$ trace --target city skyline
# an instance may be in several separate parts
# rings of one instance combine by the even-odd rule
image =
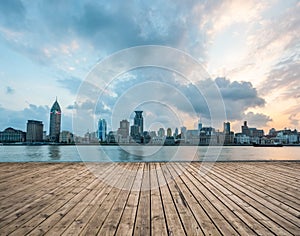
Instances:
[[[206,88],[207,83],[214,81],[217,85],[224,101],[227,118],[231,123],[234,130],[238,130],[245,119],[252,125],[267,131],[272,128],[281,129],[300,129],[300,119],[299,54],[299,1],[224,1],[220,2],[214,1],[163,2],[157,1],[150,3],[142,1],[128,6],[124,3],[117,3],[97,1],[51,2],[38,3],[16,0],[0,2],[0,49],[3,55],[0,59],[0,131],[10,126],[17,129],[25,130],[27,120],[42,120],[47,131],[49,126],[49,101],[58,96],[63,112],[61,118],[63,130],[72,130],[72,115],[81,109],[90,117],[102,117],[108,120],[111,116],[116,102],[128,90],[139,84],[154,80],[161,81],[177,89],[185,97],[198,97],[191,85],[184,83],[181,76],[159,69],[148,69],[129,71],[119,76],[114,83],[109,86],[102,102],[96,103],[91,100],[76,104],[77,91],[95,64],[112,54],[129,47],[145,45],[162,45],[178,49],[190,55],[200,63],[210,76],[206,81],[192,81]],[[192,129],[196,127],[198,118],[202,118],[204,124],[209,123],[209,117],[205,108],[198,104],[193,104],[196,109],[195,114],[185,109],[184,103],[175,96],[173,92],[156,87],[149,91],[153,96],[165,101],[178,114],[184,119],[186,128]],[[175,128],[170,112],[157,105],[145,105],[133,108],[151,112],[145,113],[146,126],[151,125],[151,121],[164,124],[168,127]],[[93,129],[96,124],[92,124],[82,132]],[[124,117],[116,118],[115,126]],[[142,91],[138,96],[143,96],[146,91]]]

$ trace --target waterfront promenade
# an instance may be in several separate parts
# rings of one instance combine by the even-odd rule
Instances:
[[[186,235],[300,235],[300,162],[219,162],[214,164],[197,162],[180,162],[160,163],[106,163],[90,164],[91,171],[84,163],[0,163],[0,235],[45,235]]]

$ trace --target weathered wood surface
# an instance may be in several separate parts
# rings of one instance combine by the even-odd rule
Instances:
[[[168,163],[90,163],[89,169],[84,163],[0,163],[0,235],[160,235],[300,235],[300,162],[222,162],[218,163],[184,162],[172,162]]]

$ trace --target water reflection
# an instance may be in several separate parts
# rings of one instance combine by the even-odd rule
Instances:
[[[31,161],[41,161],[43,155],[42,154],[42,146],[32,146],[28,145],[30,146],[25,146],[26,153],[25,157],[26,157]]]
[[[57,161],[61,159],[61,152],[60,147],[62,146],[53,145],[49,145],[48,148],[48,153],[50,160],[55,161]]]

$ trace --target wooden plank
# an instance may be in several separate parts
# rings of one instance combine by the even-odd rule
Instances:
[[[54,164],[40,163],[0,163],[0,196],[3,196],[0,206],[0,235],[39,235],[43,234],[54,235],[131,235],[135,234],[152,235],[199,235],[204,234],[221,235],[252,235],[256,234],[263,235],[281,234],[286,235],[297,235],[300,230],[300,209],[298,200],[300,163],[295,162],[255,162],[203,163],[199,162],[187,163],[161,163],[89,163],[89,170],[83,163],[58,163]]]
[[[84,210],[92,200],[96,197],[100,190],[104,187],[106,187],[103,181],[101,181],[101,178],[96,178],[97,184],[96,182],[97,186],[89,187],[90,192],[88,192],[74,207],[73,206],[69,212],[68,212],[47,232],[47,235],[60,235],[70,226],[74,219],[75,218],[83,212]],[[115,168],[111,169],[113,170],[108,171],[108,174],[112,174],[114,172]],[[114,175],[110,176],[113,177]]]
[[[87,170],[83,169],[84,170],[78,172],[77,169],[68,169],[65,171],[60,173],[56,173],[51,180],[46,181],[42,181],[38,184],[37,182],[34,188],[27,188],[27,191],[19,192],[9,198],[1,201],[3,202],[1,208],[0,217],[2,220],[0,223],[0,228],[4,224],[4,220],[12,217],[17,215],[18,217],[22,215],[31,209],[43,204],[43,200],[51,197],[55,196],[55,191],[60,188],[60,186],[66,185],[70,184],[70,180],[74,177],[69,177],[70,175],[77,174],[79,175],[88,174]]]
[[[220,233],[217,228],[213,222],[206,213],[205,210],[202,205],[202,200],[197,193],[198,192],[194,192],[195,188],[191,185],[191,181],[186,182],[184,178],[183,177],[184,174],[181,169],[176,166],[175,167],[172,162],[172,164],[167,165],[167,166],[172,174],[174,180],[181,190],[181,193],[186,200],[186,204],[187,204],[201,229],[201,233],[197,228],[197,234],[200,235],[202,234],[207,235],[211,234],[212,235],[220,235]],[[191,232],[192,234],[196,234],[196,230],[195,232]],[[183,165],[182,163],[179,165]]]
[[[233,187],[229,187],[227,183],[219,178],[216,178],[212,175],[213,171],[211,168],[209,179],[207,175],[203,176],[204,180],[205,179],[213,185],[216,186],[223,191],[225,191],[229,192],[228,196],[232,198],[232,196],[234,196],[238,199],[239,203],[245,206],[245,210],[270,230],[274,233],[279,234],[287,235],[291,235],[287,230],[276,223],[271,219],[270,218],[274,217],[280,220],[282,220],[283,219],[279,219],[278,215],[274,214],[271,215],[271,216],[264,214],[264,211],[265,210],[268,210],[262,206],[263,207],[263,211],[260,210],[260,206],[256,205],[253,205],[253,203],[246,194],[239,190],[240,186],[238,187],[239,189],[237,189]],[[192,165],[191,165],[194,169],[196,167]]]
[[[128,236],[133,234],[134,227],[136,216],[139,198],[140,198],[141,188],[143,178],[143,174],[145,165],[144,163],[140,163],[136,176],[125,207],[118,226],[116,233],[116,235],[128,235]]]
[[[48,184],[45,185],[41,184],[36,186],[41,188],[38,191],[39,194],[36,195],[36,193],[28,190],[27,192],[23,192],[23,193],[20,197],[14,196],[5,200],[2,205],[5,205],[5,210],[0,211],[1,219],[0,226],[1,228],[4,224],[10,222],[7,220],[11,219],[11,220],[19,218],[27,212],[41,204],[43,204],[38,202],[43,202],[44,198],[53,197],[54,193],[55,192],[49,192],[48,190],[52,191],[51,190],[51,189]],[[59,183],[59,181],[53,183],[54,188],[57,188],[57,183]],[[56,180],[55,178],[54,181]]]
[[[186,235],[183,224],[182,223],[177,211],[169,189],[167,183],[168,183],[163,173],[163,168],[166,168],[164,163],[153,163],[156,165],[156,169],[159,185],[160,186],[161,198],[163,205],[165,214],[166,224],[167,222],[168,235]],[[171,181],[170,178],[169,181]]]
[[[254,174],[252,170],[244,171],[243,168],[239,168],[239,170],[235,169],[232,171],[239,173],[239,171],[242,175],[247,176],[248,179],[255,179],[255,181],[256,185],[284,198],[291,202],[293,207],[298,210],[300,205],[300,202],[298,198],[297,198],[299,190],[297,190],[293,189],[292,192],[288,190],[291,190],[291,188],[287,187],[288,186],[283,184],[279,184],[274,180],[273,182],[272,178],[266,178],[266,176],[259,173]]]
[[[151,198],[150,200],[151,196],[150,190],[151,186],[150,184],[149,167],[150,163],[145,163],[145,167],[144,169],[140,195],[138,204],[137,213],[135,221],[135,225],[133,233],[133,235],[150,235],[151,233]]]
[[[198,185],[196,181],[195,185],[202,186],[214,195],[215,199],[216,198],[225,205],[242,221],[251,229],[256,233],[254,234],[263,235],[273,235],[268,229],[268,228],[262,225],[258,220],[248,213],[247,209],[249,208],[249,205],[243,201],[237,196],[232,195],[232,193],[226,189],[221,189],[217,187],[220,187],[213,184],[202,177],[207,174],[209,178],[209,173],[201,172],[201,164],[196,164],[197,171],[188,165],[186,173],[187,176],[191,176],[198,180]],[[213,197],[209,194],[204,194],[209,200],[214,205]],[[221,222],[216,225],[222,225]],[[225,172],[227,171],[223,166]],[[208,214],[211,212],[209,209]],[[227,218],[227,215],[223,216]],[[243,228],[238,230],[244,230]]]
[[[221,201],[213,194],[209,188],[192,175],[189,170],[189,163],[172,164],[172,166],[182,172],[181,177],[182,185],[184,182],[191,193],[196,199],[198,204],[203,210],[203,212],[207,214],[205,224],[201,227],[206,234],[215,231],[213,235],[221,234],[228,235],[234,235],[238,234],[245,235],[250,235],[254,232],[239,218]],[[195,203],[191,207],[197,206]]]
[[[31,231],[31,235],[36,235],[40,233],[44,233],[48,231],[52,227],[68,212],[68,208],[69,202],[74,202],[73,198],[74,198],[78,195],[84,190],[91,191],[88,185],[94,182],[95,178],[90,172],[86,172],[89,173],[81,176],[74,173],[73,177],[74,181],[69,181],[72,183],[66,187],[61,185],[58,191],[57,190],[51,199],[47,199],[44,204],[35,206],[30,213],[29,211],[29,215],[24,215],[27,222],[20,226],[15,232],[20,235],[23,235]]]
[[[150,172],[151,192],[151,231],[152,235],[168,235],[168,233],[166,225],[165,215],[162,202],[160,188],[158,181],[156,169],[156,167],[153,163],[151,164],[150,165]]]
[[[200,226],[199,225],[190,209],[190,208],[184,194],[183,193],[182,189],[180,189],[179,185],[177,185],[176,181],[178,177],[174,172],[172,168],[172,173],[170,172],[169,165],[171,164],[167,163],[162,169],[166,179],[173,179],[168,184],[169,189],[172,194],[173,201],[175,205],[180,218],[184,227],[184,229],[187,235],[203,235],[203,233]]]
[[[246,175],[245,174],[241,174],[235,170],[234,173],[231,169],[227,168],[226,170],[226,174],[228,177],[232,177],[232,181],[234,181],[237,183],[254,192],[259,196],[264,199],[266,199],[278,207],[288,212],[298,218],[299,212],[300,211],[295,209],[299,206],[296,204],[292,204],[292,206],[288,205],[292,203],[291,201],[287,201],[286,198],[285,198],[273,193],[273,192],[269,191],[265,188],[258,185],[257,186],[257,181],[253,180]],[[221,174],[225,171],[224,170],[219,168],[217,165],[214,169],[214,170]]]
[[[255,167],[252,163],[252,165],[247,165],[243,166],[243,169],[246,170],[252,174],[257,175],[261,176],[259,177],[264,177],[264,180],[267,181],[269,180],[274,184],[278,183],[278,187],[284,185],[288,188],[295,189],[299,191],[299,182],[298,184],[299,178],[299,173],[295,174],[292,176],[287,176],[282,173],[282,171],[270,171],[270,167],[267,163],[262,163],[259,167]]]
[[[132,170],[131,168],[126,170],[126,177],[127,179],[120,194],[119,195],[107,216],[99,232],[98,231],[98,235],[115,235],[115,233],[119,224],[120,219],[123,213],[125,207],[128,200],[129,194],[132,188],[137,172],[139,168],[139,163],[131,163]]]
[[[115,168],[117,164],[114,164],[114,168],[109,170],[106,176],[115,181],[112,181],[108,183],[107,182],[102,180],[100,185],[97,187],[98,189],[97,195],[93,198],[90,197],[84,201],[88,202],[87,206],[84,208],[83,206],[82,212],[78,215],[72,219],[73,221],[62,234],[63,235],[79,235],[83,229],[83,228],[88,227],[89,222],[96,212],[99,207],[100,206],[105,203],[105,199],[108,195],[112,189],[115,184],[123,177],[121,173],[117,173],[115,172],[116,168]]]
[[[119,188],[113,187],[109,193],[104,200],[105,204],[101,204],[91,219],[88,223],[83,229],[83,231],[79,234],[84,235],[94,235],[98,233],[101,228],[104,221],[106,217],[116,200],[121,191],[121,189]],[[126,168],[124,166],[123,168],[119,168],[119,171],[115,172],[115,176],[121,177],[117,183],[121,186],[123,186],[124,185],[127,178],[123,176],[122,176]],[[126,165],[130,166],[131,165],[127,163]],[[118,164],[120,165],[124,165],[125,164]]]
[[[258,209],[264,209],[263,211],[265,215],[273,219],[276,223],[282,227],[287,226],[292,234],[295,234],[298,230],[297,224],[299,223],[299,219],[277,206],[272,202],[270,202],[270,199],[267,200],[259,196],[254,188],[250,189],[247,185],[243,185],[240,181],[238,184],[230,178],[229,180],[227,174],[220,174],[215,167],[212,172],[215,177],[211,177],[224,186],[227,186],[227,188],[232,190],[237,189],[237,191],[234,191],[238,196],[240,191],[245,195],[244,199]]]

